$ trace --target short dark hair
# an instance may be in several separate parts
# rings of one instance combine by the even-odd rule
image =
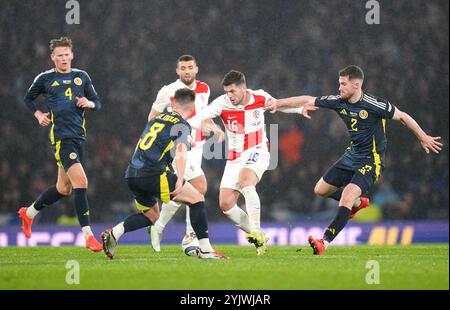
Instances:
[[[70,47],[68,48],[72,49],[72,41],[70,38],[63,36],[65,37],[61,37],[58,39],[52,39],[49,44],[49,48],[52,53],[56,47]]]
[[[344,76],[348,76],[350,80],[357,79],[365,80],[364,79],[364,73],[362,69],[358,66],[354,65],[351,65],[339,71],[339,76],[343,77]]]
[[[196,95],[194,91],[188,88],[181,88],[176,91],[174,95],[174,100],[177,104],[181,106],[185,106],[190,104],[194,102],[195,100]]]
[[[247,82],[244,74],[242,72],[235,70],[231,70],[225,75],[222,81],[222,85],[224,86],[228,86],[232,84],[241,85]]]
[[[187,54],[180,56],[177,61],[177,65],[178,67],[178,63],[181,62],[190,61],[194,61],[194,63],[197,63],[195,58],[191,55]]]

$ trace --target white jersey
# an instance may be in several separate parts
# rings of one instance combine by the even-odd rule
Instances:
[[[263,90],[248,90],[250,97],[248,104],[244,106],[240,105],[236,106],[232,104],[227,96],[223,95],[214,100],[211,104],[195,117],[189,121],[193,127],[198,128],[203,120],[220,116],[224,124],[226,131],[228,143],[228,160],[234,160],[240,157],[242,153],[252,148],[262,145],[268,150],[268,140],[266,135],[264,114],[266,103],[272,96]]]
[[[187,87],[179,78],[176,81],[172,83],[161,88],[154,103],[151,108],[161,113],[165,110],[171,110],[176,90]],[[196,94],[195,105],[193,113],[191,114],[189,118],[194,116],[207,107],[210,94],[210,90],[209,86],[205,83],[200,81],[196,81],[192,90],[194,90]],[[192,135],[193,139],[192,148],[202,148],[205,143],[205,135],[199,130],[192,128]]]

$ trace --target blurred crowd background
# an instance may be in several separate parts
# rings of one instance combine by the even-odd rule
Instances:
[[[415,136],[398,122],[387,122],[388,143],[385,171],[371,198],[374,206],[368,219],[448,219],[449,190],[448,181],[449,23],[449,4],[448,0],[418,1],[381,1],[380,25],[367,25],[365,1],[272,0],[168,1],[80,1],[81,17],[79,25],[67,25],[65,1],[39,0],[0,1],[0,133],[0,224],[11,222],[20,205],[28,205],[46,188],[56,181],[56,168],[48,138],[48,129],[41,128],[23,102],[23,96],[37,74],[52,67],[47,43],[53,38],[68,34],[73,40],[75,57],[72,66],[88,71],[103,103],[103,109],[87,115],[88,140],[86,169],[89,180],[88,194],[93,222],[113,222],[133,211],[131,196],[122,177],[158,90],[176,79],[175,68],[177,58],[183,54],[195,55],[200,69],[199,79],[208,83],[212,89],[211,100],[222,94],[220,80],[231,69],[244,71],[251,89],[263,89],[278,98],[304,94],[318,96],[338,93],[338,70],[350,64],[360,65],[366,72],[365,90],[385,98],[414,117],[427,133],[441,137],[445,146],[440,155],[425,154]],[[279,125],[279,159],[277,169],[267,172],[258,186],[262,204],[263,221],[330,220],[335,212],[336,202],[315,197],[313,191],[315,183],[330,165],[339,158],[349,142],[344,124],[333,111],[319,110],[310,121],[295,115],[266,113],[266,123]],[[211,221],[224,219],[218,207],[218,189],[224,165],[224,160],[208,160],[203,165],[209,185],[207,196],[208,217]],[[75,223],[72,200],[67,198],[44,211],[41,222]],[[180,211],[177,220],[184,216]]]

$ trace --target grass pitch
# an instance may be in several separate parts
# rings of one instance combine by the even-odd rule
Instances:
[[[232,258],[228,260],[201,260],[195,257],[187,257],[182,252],[180,246],[162,246],[161,253],[154,253],[149,246],[118,246],[114,260],[107,259],[103,252],[93,254],[84,248],[72,247],[14,247],[0,248],[0,289],[129,289],[176,290],[214,289],[218,290],[241,289],[250,290],[269,289],[273,290],[328,289],[449,289],[449,246],[439,245],[330,247],[324,256],[313,256],[309,246],[272,246],[265,257],[257,257],[254,248],[231,245],[218,245],[217,249]],[[66,284],[66,278],[75,279],[70,272],[73,265],[66,265],[69,260],[78,261],[80,268],[79,284],[72,285]],[[367,284],[366,278],[376,280],[375,269],[379,263],[379,284]]]

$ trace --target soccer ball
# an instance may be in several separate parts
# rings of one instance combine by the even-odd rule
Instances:
[[[191,232],[190,234],[185,234],[185,235],[182,240],[181,245],[184,254],[188,256],[197,256],[197,249],[199,249],[199,243],[195,233]]]

